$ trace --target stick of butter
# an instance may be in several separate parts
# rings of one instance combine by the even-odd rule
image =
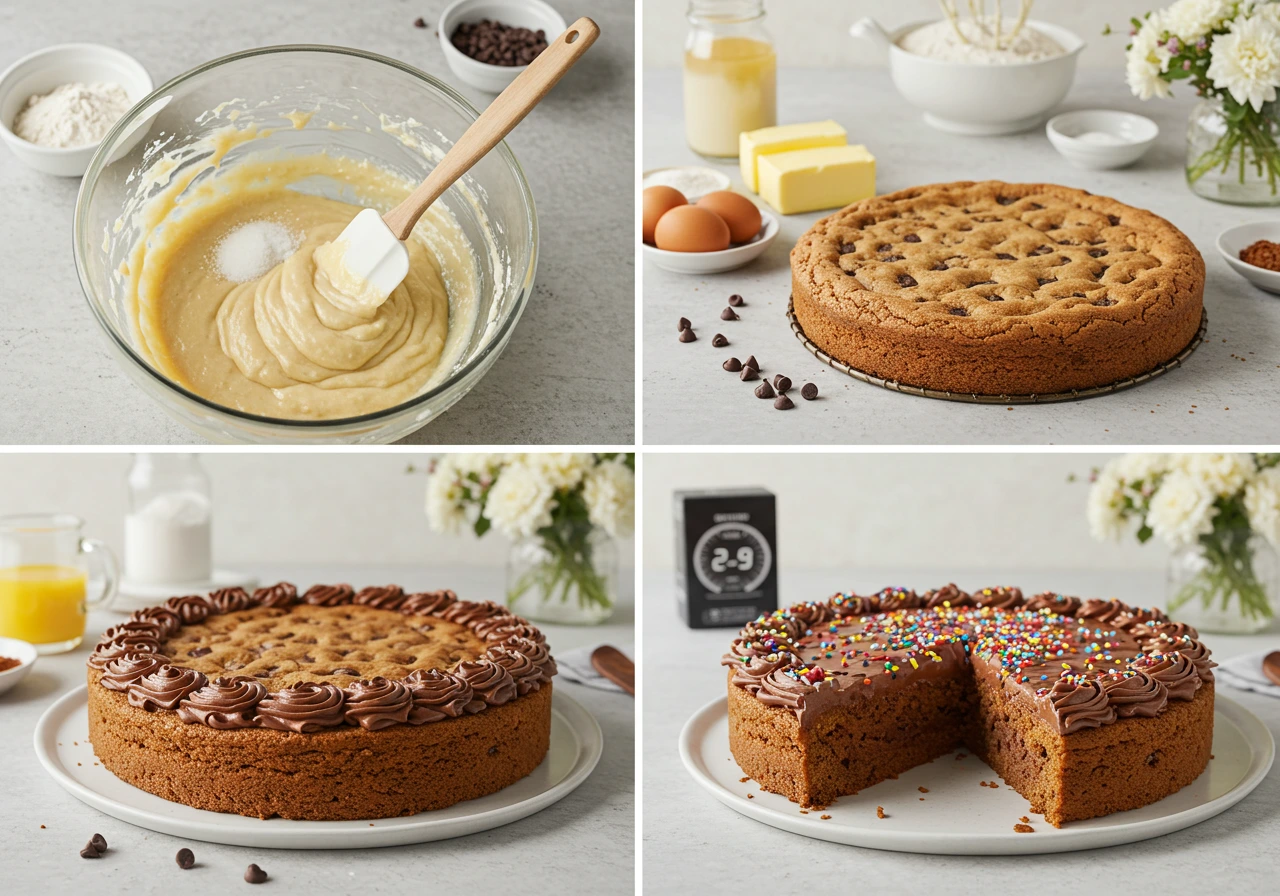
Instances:
[[[875,195],[875,159],[863,145],[822,147],[765,155],[759,158],[759,195],[782,214],[793,214],[842,207]]]
[[[744,183],[753,192],[758,192],[758,159],[764,155],[824,146],[844,146],[847,142],[846,132],[838,123],[831,120],[817,122],[770,127],[741,133],[739,139],[740,147],[739,160]]]

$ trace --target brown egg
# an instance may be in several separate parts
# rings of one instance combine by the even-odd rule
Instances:
[[[673,188],[666,186],[655,186],[644,189],[643,194],[643,241],[650,244],[654,243],[656,227],[659,219],[670,209],[688,204],[685,196]]]
[[[760,231],[762,224],[762,216],[757,206],[746,197],[732,191],[717,191],[705,195],[696,202],[697,207],[708,209],[721,217],[729,227],[731,242],[736,243],[745,243],[754,238]]]
[[[655,244],[660,249],[679,252],[707,252],[727,249],[730,244],[729,226],[715,212],[696,206],[684,205],[671,209],[661,217],[655,229]]]

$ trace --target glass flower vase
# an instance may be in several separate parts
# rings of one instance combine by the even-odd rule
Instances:
[[[602,623],[612,615],[618,588],[619,562],[616,543],[604,530],[587,523],[573,521],[544,528],[534,535],[514,541],[508,553],[507,568],[507,605],[517,614],[534,621],[558,624],[592,625]]]
[[[1264,104],[1260,113],[1249,106],[1232,103],[1228,109],[1220,98],[1201,101],[1192,112],[1188,121],[1186,179],[1193,192],[1207,199],[1229,204],[1248,206],[1280,206],[1280,116],[1275,102]]]
[[[1203,537],[1195,544],[1175,550],[1169,561],[1167,611],[1174,620],[1189,623],[1202,633],[1246,634],[1260,632],[1269,625],[1280,590],[1280,556],[1269,541],[1247,528],[1220,530]]]

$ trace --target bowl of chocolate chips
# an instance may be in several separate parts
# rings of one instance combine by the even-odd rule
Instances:
[[[455,0],[440,16],[438,32],[445,57],[453,73],[470,85],[487,92],[498,93],[505,89],[547,45],[565,31],[566,23],[557,11],[541,0]]]

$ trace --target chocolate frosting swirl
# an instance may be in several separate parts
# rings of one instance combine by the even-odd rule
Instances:
[[[380,609],[397,610],[404,604],[405,596],[403,589],[398,585],[387,585],[385,586],[371,586],[364,588],[354,596],[353,603],[360,604]]]
[[[480,621],[493,616],[504,615],[509,615],[509,610],[491,601],[478,602],[456,601],[445,608],[436,615],[461,625],[471,626]]]
[[[812,629],[834,619],[836,615],[835,611],[828,602],[807,602],[791,606],[787,612],[799,625],[802,631]]]
[[[354,589],[348,584],[338,584],[336,585],[314,585],[305,592],[301,599],[306,604],[329,607],[350,603],[354,595]]]
[[[733,641],[728,652],[722,657],[721,665],[732,666],[740,665],[742,661],[757,657],[767,656],[778,651],[763,646],[760,642],[751,639],[739,638]]]
[[[1191,701],[1201,684],[1194,662],[1179,653],[1175,652],[1166,654],[1149,654],[1134,660],[1134,666],[1140,669],[1157,681],[1165,685],[1170,700]]]
[[[1101,676],[1099,680],[1111,705],[1119,718],[1141,717],[1148,718],[1154,717],[1164,710],[1168,701],[1168,690],[1164,684],[1142,671],[1134,671],[1127,673],[1111,673]]]
[[[1134,626],[1129,633],[1141,644],[1146,644],[1153,641],[1160,641],[1166,644],[1170,642],[1178,642],[1184,638],[1199,639],[1198,631],[1193,627],[1183,622],[1153,622]]]
[[[556,664],[545,645],[531,639],[513,635],[501,642],[503,647],[520,653],[527,657],[540,671],[542,681],[549,682],[558,671]]]
[[[256,708],[267,695],[267,688],[260,682],[252,678],[241,676],[219,678],[190,693],[179,705],[177,714],[182,721],[189,724],[204,724],[212,728],[222,730],[247,728],[255,725],[254,716]]]
[[[486,651],[485,657],[505,669],[515,681],[518,695],[524,695],[541,688],[543,676],[537,665],[523,653],[500,646],[493,646]]]
[[[193,595],[171,598],[165,602],[165,607],[176,613],[183,625],[192,625],[204,621],[212,611],[210,604],[204,597]]]
[[[486,618],[474,624],[471,629],[477,636],[486,641],[491,640],[492,634],[496,631],[509,631],[522,626],[530,626],[529,620],[510,614],[504,614]]]
[[[473,688],[476,697],[488,705],[503,705],[516,697],[517,693],[516,683],[506,669],[490,660],[482,658],[475,661],[463,661],[454,670],[454,674]],[[468,711],[473,711],[469,705]]]
[[[1210,659],[1210,651],[1201,641],[1190,638],[1185,638],[1169,642],[1170,646],[1167,650],[1175,651],[1190,660],[1194,665],[1200,681],[1207,683],[1215,680],[1211,670],[1218,665]]]
[[[198,671],[179,666],[166,664],[129,684],[127,692],[129,704],[151,713],[160,709],[171,710],[176,709],[182,699],[193,691],[207,684],[207,677]]]
[[[1031,598],[1025,603],[1025,608],[1032,611],[1047,609],[1059,615],[1072,616],[1076,614],[1080,608],[1082,603],[1081,598],[1045,591]]]
[[[110,661],[134,653],[156,655],[162,655],[159,641],[142,636],[137,638],[118,640],[97,645],[94,651],[87,659],[87,664],[91,667],[100,671],[105,669]]]
[[[836,593],[828,601],[839,616],[863,616],[878,612],[880,608],[880,599],[876,596],[862,596],[854,594]]]
[[[151,622],[161,627],[161,639],[166,638],[172,635],[181,627],[182,623],[178,615],[171,610],[163,607],[150,607],[136,611],[129,617],[130,621],[136,621]]]
[[[805,632],[800,622],[787,616],[777,615],[766,615],[748,623],[741,631],[739,636],[761,641],[776,640],[794,641]]]
[[[297,603],[298,594],[296,586],[289,582],[282,581],[274,585],[256,589],[252,596],[252,600],[257,604],[264,607],[287,608]]]
[[[129,637],[144,636],[156,641],[160,641],[167,637],[160,623],[153,621],[130,620],[118,625],[107,628],[99,639],[99,643],[108,643]]]
[[[430,615],[439,616],[444,609],[457,601],[456,595],[452,590],[442,590],[416,593],[407,595],[400,607],[402,613],[414,615]]]
[[[1110,704],[1101,684],[1095,680],[1075,681],[1065,677],[1057,680],[1046,695],[1052,710],[1051,719],[1056,722],[1059,733],[1064,735],[1114,722],[1117,714]]]
[[[1022,606],[1024,599],[1020,588],[999,586],[998,587],[981,589],[973,593],[974,604],[979,608],[990,607],[1001,609],[1012,609]]]
[[[767,656],[751,658],[746,664],[739,661],[731,666],[732,671],[731,682],[752,694],[758,694],[762,687],[765,679],[777,670],[790,667],[794,662],[794,657],[788,654],[771,654]]]
[[[794,667],[783,666],[773,670],[761,679],[757,697],[763,703],[770,706],[785,708],[800,713],[805,707],[806,697],[818,690],[812,684],[794,674],[789,674]]]
[[[881,590],[877,595],[881,612],[892,612],[904,609],[915,609],[922,606],[922,602],[919,596],[912,590],[893,587],[889,587]]]
[[[1165,613],[1157,608],[1145,608],[1137,607],[1131,609],[1127,612],[1119,614],[1113,621],[1117,629],[1131,632],[1135,627],[1152,623],[1160,623],[1167,622],[1168,618]]]
[[[544,644],[546,643],[545,635],[532,624],[522,621],[508,622],[490,629],[484,640],[491,643],[504,641],[512,637],[518,637]]]
[[[169,662],[169,658],[159,654],[132,652],[127,652],[108,661],[99,680],[100,685],[110,690],[125,692],[133,682],[150,674]]]
[[[1097,620],[1101,622],[1111,622],[1121,615],[1130,612],[1131,608],[1117,599],[1107,600],[1091,598],[1084,601],[1077,615],[1081,618],[1088,618]]]
[[[412,706],[407,720],[412,724],[417,725],[462,716],[474,699],[473,690],[469,684],[456,676],[437,669],[427,670],[416,670],[407,677],[406,682],[412,696]]]
[[[349,724],[357,725],[368,730],[379,730],[398,724],[407,723],[412,702],[410,691],[402,682],[389,680],[380,676],[370,680],[360,680],[352,683],[345,689],[346,699],[345,719]]]
[[[341,725],[344,717],[343,706],[346,694],[334,684],[314,682],[299,682],[267,696],[258,705],[257,724],[261,727],[277,730],[304,733]]]
[[[233,587],[216,590],[209,595],[209,602],[217,613],[227,613],[236,612],[248,609],[254,605],[254,601],[245,589],[240,587]]]
[[[940,588],[931,590],[923,595],[924,605],[929,608],[934,608],[948,606],[952,607],[975,606],[976,604],[972,595],[960,589],[952,582]]]

